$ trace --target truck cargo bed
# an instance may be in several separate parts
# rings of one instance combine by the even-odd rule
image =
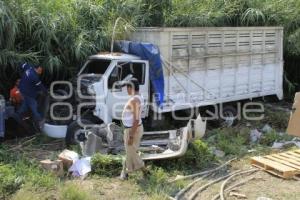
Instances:
[[[141,28],[136,30],[133,34],[131,39],[136,41],[149,42],[158,46],[160,50],[162,60],[164,64],[165,90],[165,104],[161,107],[156,109],[160,112],[168,112],[172,110],[184,109],[193,106],[202,106],[270,95],[275,95],[282,100],[283,92],[282,84],[283,80],[283,47],[282,43],[283,33],[283,27],[224,27],[218,28],[212,27],[210,28]]]

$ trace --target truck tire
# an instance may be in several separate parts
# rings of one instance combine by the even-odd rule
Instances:
[[[83,131],[84,131],[84,127],[80,126],[77,121],[74,121],[68,126],[66,135],[65,140],[65,142],[66,146],[75,145],[86,140],[85,135]],[[81,119],[82,123],[86,124],[90,124],[92,123],[91,121],[86,119]]]
[[[221,127],[230,127],[234,126],[237,122],[237,111],[236,107],[235,107],[231,105],[224,105],[222,110],[220,110],[219,114],[219,122]],[[220,114],[221,112],[222,114],[221,116]]]

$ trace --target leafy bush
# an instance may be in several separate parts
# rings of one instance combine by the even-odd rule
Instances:
[[[107,155],[105,155],[98,153],[92,157],[91,162],[92,168],[92,172],[98,175],[103,176],[107,176],[109,177],[119,175],[122,169],[122,158],[117,156]]]
[[[11,194],[12,194],[20,188],[20,187],[24,182],[24,178],[20,176],[17,176],[14,168],[10,165],[5,165],[0,163],[0,199],[4,199]]]

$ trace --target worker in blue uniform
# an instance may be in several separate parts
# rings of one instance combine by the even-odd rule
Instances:
[[[30,109],[32,113],[35,124],[38,131],[41,131],[43,127],[44,123],[43,117],[41,115],[38,110],[38,104],[36,99],[38,95],[38,92],[42,92],[47,93],[47,90],[41,81],[39,77],[42,73],[43,72],[43,68],[41,66],[37,65],[38,66],[31,65],[27,63],[25,63],[21,65],[22,74],[21,79],[19,85],[19,89],[23,98],[22,104],[21,105],[17,112],[19,119],[22,119],[24,113],[25,113]]]

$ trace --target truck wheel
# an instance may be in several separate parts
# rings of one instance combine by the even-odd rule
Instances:
[[[77,121],[73,121],[68,127],[65,140],[66,146],[75,145],[86,140],[85,131],[89,129],[84,129],[84,127],[80,126]],[[92,122],[88,120],[84,119],[81,119],[82,123],[87,124],[91,124]]]
[[[237,109],[233,106],[229,105],[225,105],[221,111],[219,112],[223,114],[219,116],[219,122],[221,127],[231,127],[235,125],[237,121]]]

